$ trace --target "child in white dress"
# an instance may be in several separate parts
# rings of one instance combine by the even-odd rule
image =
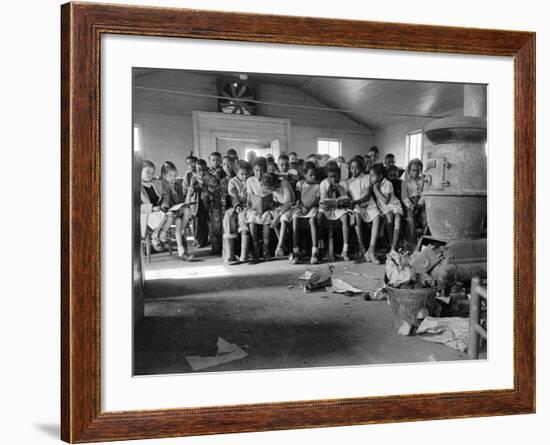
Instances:
[[[381,215],[374,195],[372,189],[369,176],[364,174],[364,159],[360,156],[356,156],[351,161],[350,166],[351,178],[341,182],[342,185],[352,200],[349,207],[353,209],[353,217],[355,221],[355,229],[359,245],[360,254],[369,262],[373,262],[379,265],[379,261],[375,255],[375,247],[378,236]],[[371,224],[371,233],[369,247],[367,251],[365,245],[363,237],[363,223]]]
[[[283,227],[288,224],[292,223],[293,250],[290,256],[290,260],[292,264],[299,264],[300,260],[299,237],[299,224],[301,220],[307,220],[309,224],[312,244],[312,251],[310,263],[315,265],[319,262],[318,258],[319,254],[317,236],[317,221],[318,209],[320,198],[320,186],[317,180],[317,169],[313,163],[306,163],[305,170],[306,172],[304,180],[300,180],[296,185],[296,196],[297,200],[295,206],[281,217],[281,227],[279,243],[282,247],[282,239],[284,235]],[[282,256],[282,249],[277,249],[276,255]]]
[[[250,163],[240,160],[237,166],[237,174],[228,181],[227,191],[231,204],[225,213],[223,223],[223,236],[225,244],[225,250],[224,261],[233,264],[238,264],[235,260],[235,250],[234,243],[240,233],[241,237],[241,255],[238,262],[245,262],[249,244],[249,229],[246,220],[246,207],[247,203],[246,182],[251,173]]]
[[[346,191],[339,182],[340,169],[335,162],[329,162],[325,169],[327,177],[320,183],[320,203],[318,217],[319,223],[322,228],[326,227],[328,221],[341,221],[343,241],[343,245],[342,256],[345,261],[349,260],[349,246],[348,242],[349,236],[349,220],[347,207],[330,208],[323,202],[328,199],[338,198],[342,196],[346,196]]]
[[[272,228],[276,230],[279,238],[276,250],[276,257],[282,253],[284,240],[286,232],[288,220],[286,216],[291,213],[293,207],[295,202],[295,196],[291,186],[287,180],[281,179],[276,173],[267,173],[262,179],[262,185],[265,193],[273,193],[273,199],[272,220],[268,228]],[[269,241],[269,230],[266,230],[264,225],[264,258],[269,260],[270,254],[267,248]]]
[[[410,161],[407,168],[407,173],[401,187],[401,198],[407,212],[407,225],[409,240],[411,242],[416,242],[417,234],[417,229],[424,231],[426,224],[426,211],[424,199],[422,195],[425,181],[422,175],[423,165],[421,160],[417,158]]]
[[[151,229],[151,244],[155,250],[159,251],[163,249],[164,244],[167,239],[167,233],[173,221],[161,207],[162,201],[162,192],[158,191],[153,182],[153,177],[155,170],[155,166],[150,160],[143,160],[141,176],[141,234],[144,238],[148,227]]]
[[[384,177],[386,171],[382,163],[374,163],[370,169],[370,177],[372,188],[376,201],[381,213],[385,219],[388,238],[390,242],[392,251],[395,249],[399,240],[403,210],[400,202],[395,195],[392,183]]]
[[[252,241],[253,253],[252,263],[258,262],[259,256],[259,251],[257,231],[258,230],[257,226],[263,226],[271,222],[272,218],[271,212],[267,211],[260,215],[256,210],[252,209],[251,198],[254,195],[259,196],[263,196],[263,188],[261,183],[262,177],[266,174],[267,168],[267,163],[264,157],[256,157],[253,166],[253,175],[246,180],[247,207],[245,215],[245,223],[249,226],[249,230],[253,237]],[[246,260],[246,257],[242,257],[240,258]]]

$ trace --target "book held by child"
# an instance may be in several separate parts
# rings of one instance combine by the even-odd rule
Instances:
[[[250,195],[251,209],[257,212],[261,215],[267,211],[273,209],[274,202],[273,201],[273,193],[268,193],[260,196],[258,195]]]

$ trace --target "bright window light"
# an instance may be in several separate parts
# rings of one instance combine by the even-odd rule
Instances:
[[[142,152],[142,141],[141,132],[142,128],[141,126],[136,124],[133,128],[133,144],[134,152]]]
[[[231,271],[226,266],[220,265],[216,265],[212,266],[183,267],[173,268],[167,268],[155,270],[148,270],[144,271],[144,276],[145,280],[176,279],[190,279],[218,277],[231,275]]]
[[[333,159],[334,159],[341,155],[341,140],[337,139],[331,139],[317,138],[317,153],[322,155],[327,154]]]
[[[408,157],[407,162],[413,159],[417,158],[422,160],[422,141],[423,135],[422,130],[416,130],[416,131],[408,133],[406,138],[407,152]]]

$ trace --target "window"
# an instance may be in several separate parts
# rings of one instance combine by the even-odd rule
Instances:
[[[407,134],[406,140],[407,152],[407,162],[413,159],[417,158],[422,160],[422,141],[423,135],[422,130],[417,130]]]
[[[142,143],[142,125],[140,124],[134,124],[133,129],[133,146],[134,152],[142,152],[143,148]]]
[[[341,155],[341,140],[337,139],[331,139],[317,138],[317,153],[322,155],[327,153],[333,159]]]

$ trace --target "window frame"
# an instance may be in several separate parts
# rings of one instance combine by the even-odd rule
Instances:
[[[411,152],[410,147],[411,137],[416,135],[420,135],[420,155],[417,157],[422,160],[423,156],[423,137],[424,133],[423,128],[419,128],[421,129],[414,130],[406,133],[406,160],[407,164],[409,163],[412,158],[411,157]]]
[[[320,153],[319,150],[319,142],[321,141],[334,142],[338,142],[339,144],[339,151],[336,157],[333,158],[335,158],[339,156],[342,156],[343,148],[343,144],[342,139],[337,138],[317,137],[316,138],[316,142],[315,147],[317,155],[318,154],[324,155],[322,154],[329,154],[327,153]]]

